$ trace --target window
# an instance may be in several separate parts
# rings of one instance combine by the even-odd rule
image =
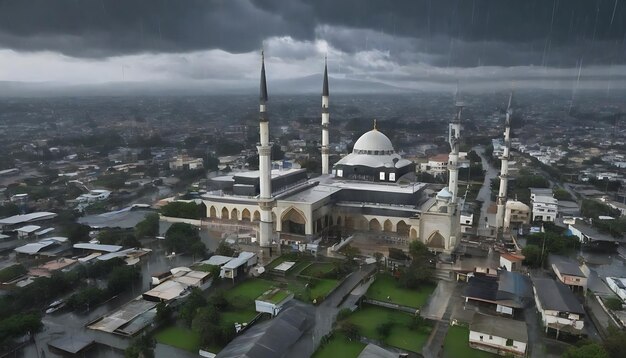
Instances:
[[[493,336],[491,334],[489,337],[490,340],[493,340]]]
[[[342,177],[343,175],[343,171],[342,169],[338,169],[337,171],[337,175],[338,177]]]
[[[482,335],[479,337],[481,341],[483,340],[483,336]]]
[[[384,181],[386,177],[385,172],[380,172],[379,175],[379,180]]]
[[[507,339],[506,344],[506,346],[513,346],[513,339]]]
[[[389,181],[395,181],[395,173],[389,173]]]

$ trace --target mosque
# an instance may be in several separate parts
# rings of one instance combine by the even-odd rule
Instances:
[[[415,164],[399,155],[388,137],[378,130],[374,121],[373,129],[363,134],[355,143],[352,152],[344,156],[331,167],[329,161],[329,129],[330,122],[328,69],[326,63],[324,70],[321,107],[321,133],[322,175],[309,179],[304,169],[272,169],[270,156],[268,99],[264,62],[262,58],[260,86],[260,110],[259,123],[260,141],[258,146],[259,170],[234,173],[230,175],[213,178],[213,182],[219,189],[201,196],[209,218],[258,223],[258,241],[262,249],[280,243],[308,242],[321,236],[328,228],[335,226],[347,231],[378,233],[410,240],[422,240],[431,250],[450,254],[454,250],[460,239],[460,203],[457,186],[461,107],[457,106],[457,114],[449,125],[449,141],[451,148],[448,165],[449,185],[433,196],[426,183],[414,181]]]

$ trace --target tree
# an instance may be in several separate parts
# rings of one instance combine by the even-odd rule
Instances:
[[[604,341],[604,348],[608,354],[608,357],[613,358],[619,358],[623,357],[623,353],[626,352],[626,331],[620,330],[612,326],[609,326],[608,335]]]
[[[553,195],[557,200],[564,201],[569,201],[573,200],[573,199],[570,193],[566,190],[558,187],[553,189]]]
[[[542,261],[542,256],[541,251],[542,251],[540,247],[535,245],[528,245],[522,249],[522,253],[525,257],[524,262],[527,265],[535,268],[540,266]]]
[[[72,223],[64,230],[70,242],[75,243],[87,241],[91,238],[89,236],[90,230],[89,226],[76,223]]]
[[[340,251],[347,259],[349,261],[353,261],[353,260],[356,256],[360,255],[360,251],[358,248],[354,247],[349,244],[345,245]]]
[[[153,237],[158,236],[159,232],[159,215],[156,213],[150,213],[140,222],[135,226],[135,233],[136,237],[140,239],[146,237]]]
[[[117,294],[125,290],[140,276],[139,271],[137,268],[130,266],[120,266],[114,268],[109,276],[107,284],[107,288],[111,295]]]
[[[165,216],[182,218],[193,219],[199,219],[203,217],[202,206],[198,205],[194,202],[186,202],[174,201],[169,203],[161,208],[161,213]]]
[[[389,321],[380,324],[376,326],[376,333],[377,333],[380,340],[383,341],[388,337],[394,324],[394,323]]]
[[[235,255],[235,250],[225,241],[221,241],[215,251],[216,256],[217,255],[227,256],[231,257]]]
[[[154,358],[154,353],[155,341],[149,335],[145,334],[134,340],[131,344],[125,351],[125,358]]]
[[[184,253],[199,253],[202,244],[203,252],[205,249],[204,245],[201,241],[199,234],[198,229],[189,224],[183,223],[173,223],[166,232],[165,237],[165,246],[168,251]]]
[[[168,305],[164,302],[159,302],[156,307],[156,322],[160,324],[165,323],[171,320],[173,314],[173,310],[171,306]]]
[[[596,343],[588,343],[580,346],[568,348],[564,353],[562,357],[565,358],[608,358],[610,357],[607,352],[600,344]]]
[[[581,206],[581,214],[586,217],[596,219],[600,216],[605,216],[620,217],[620,211],[607,205],[595,200],[589,199],[583,199]]]
[[[353,340],[358,340],[360,336],[360,330],[358,326],[350,322],[343,322],[340,327],[339,330],[345,337],[352,341]]]
[[[193,287],[189,295],[182,305],[180,309],[180,316],[185,323],[190,327],[197,310],[201,307],[206,306],[207,302],[200,289],[196,287]]]

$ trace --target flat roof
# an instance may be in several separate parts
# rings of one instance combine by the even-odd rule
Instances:
[[[76,354],[85,349],[94,343],[95,341],[86,337],[77,337],[73,335],[65,336],[61,338],[50,341],[48,343],[49,346],[56,349],[72,354]]]
[[[34,233],[38,236],[44,235],[51,232],[55,230],[52,226],[51,228],[47,228],[39,231]]]
[[[278,271],[285,272],[292,268],[296,263],[297,262],[289,261],[285,261],[280,264],[273,269],[274,270]]]
[[[212,255],[208,260],[202,261],[202,264],[206,264],[216,266],[220,266],[225,264],[233,259],[233,257],[224,256],[220,255]]]
[[[527,327],[525,322],[505,318],[497,316],[490,316],[476,313],[474,316],[471,324],[470,325],[470,330],[473,331],[499,337],[516,340],[515,341],[527,343],[528,341]]]
[[[188,285],[173,280],[169,280],[142,294],[145,296],[153,297],[162,300],[168,301],[178,297],[185,291]]]
[[[231,260],[223,266],[223,268],[230,269],[234,269],[244,264],[251,258],[255,256],[257,254],[250,252],[244,251],[240,253],[238,257]]]
[[[16,215],[2,219],[0,219],[0,225],[12,225],[29,222],[39,220],[50,219],[56,217],[57,215],[56,213],[48,212],[37,212],[33,213],[20,215]]]
[[[568,262],[555,260],[553,264],[561,274],[580,277],[586,277],[578,265],[571,262]]]
[[[27,225],[17,229],[18,232],[28,233],[32,233],[40,229],[41,229],[41,227],[36,225]]]
[[[156,306],[156,302],[147,301],[141,298],[138,298],[124,305],[117,310],[105,316],[100,320],[88,326],[91,329],[112,333],[121,327],[127,324],[137,317],[148,311]]]
[[[122,246],[116,245],[93,244],[91,243],[78,243],[73,245],[74,248],[79,249],[91,250],[98,251],[109,252],[109,253],[118,251],[122,249]]]

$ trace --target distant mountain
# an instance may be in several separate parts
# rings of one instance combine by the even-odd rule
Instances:
[[[144,82],[115,82],[88,84],[67,84],[52,82],[22,82],[0,81],[0,97],[15,97],[36,96],[40,97],[55,96],[116,96],[139,95],[186,95],[209,94],[249,94],[258,92],[258,85],[251,83],[234,84],[226,82],[218,83],[211,81]],[[331,95],[335,93],[397,93],[408,92],[408,90],[378,82],[331,77],[329,78]],[[282,80],[268,81],[268,89],[271,94],[292,94],[321,93],[322,81],[322,75],[313,75],[304,77]]]

